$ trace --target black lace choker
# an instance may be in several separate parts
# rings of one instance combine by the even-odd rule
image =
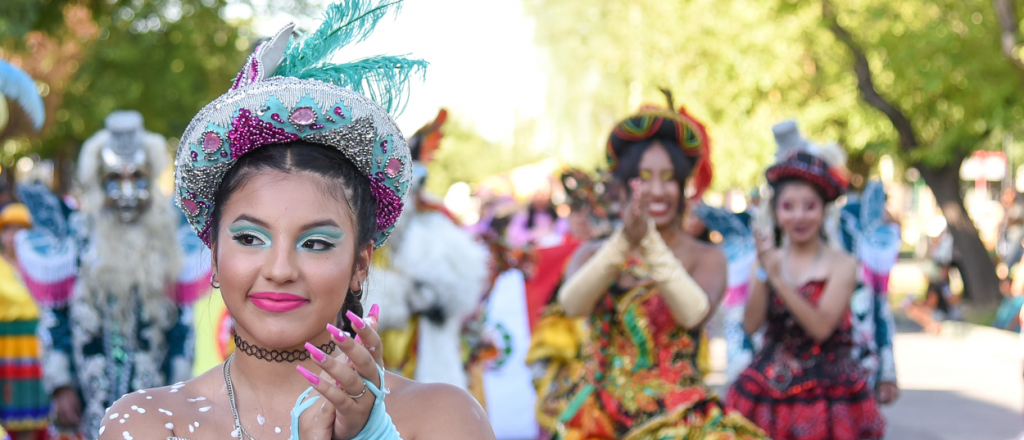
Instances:
[[[251,344],[243,340],[238,334],[234,334],[234,340],[236,350],[245,354],[259,359],[281,363],[284,362],[291,362],[304,361],[310,359],[310,354],[307,350],[303,349],[283,351],[279,350],[270,350]],[[317,347],[323,352],[329,354],[333,353],[336,346],[333,340]]]

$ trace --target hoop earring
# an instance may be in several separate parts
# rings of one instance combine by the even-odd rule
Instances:
[[[215,281],[217,274],[213,274],[211,278],[210,283],[211,287],[215,289],[219,289],[221,287],[219,282]]]

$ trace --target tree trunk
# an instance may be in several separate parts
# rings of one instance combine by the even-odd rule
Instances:
[[[963,160],[954,160],[939,168],[929,168],[921,164],[916,165],[935,198],[947,222],[948,228],[954,240],[954,262],[959,268],[965,287],[964,297],[974,304],[985,306],[998,305],[1001,299],[998,279],[993,261],[981,240],[978,231],[965,209],[960,189],[959,169]]]
[[[994,264],[983,244],[973,222],[965,210],[960,189],[959,169],[964,158],[960,157],[939,168],[929,168],[919,163],[915,164],[934,196],[946,220],[954,241],[954,260],[959,267],[965,286],[965,294],[973,302],[980,305],[998,304],[1000,300],[999,283]],[[849,49],[853,58],[853,70],[858,82],[858,89],[863,100],[886,116],[899,134],[899,144],[903,153],[909,154],[921,147],[909,117],[875,90],[870,66],[863,50],[851,34],[839,24],[835,10],[830,0],[822,0],[822,15],[825,23],[840,42]],[[1009,3],[1012,12],[1012,0],[995,0],[997,10]]]

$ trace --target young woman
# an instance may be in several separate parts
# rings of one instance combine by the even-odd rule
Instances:
[[[680,227],[686,203],[684,189],[691,174],[698,194],[710,183],[709,144],[703,127],[683,111],[647,109],[617,125],[608,142],[608,154],[615,179],[628,187],[622,227],[605,240],[584,244],[569,264],[565,283],[558,293],[558,299],[568,317],[586,317],[592,331],[583,344],[583,365],[558,397],[561,405],[543,404],[545,410],[559,409],[556,428],[568,439],[630,439],[763,438],[759,429],[735,413],[724,413],[718,401],[705,386],[696,364],[701,327],[722,297],[726,281],[726,262],[721,250],[686,234]]]
[[[758,258],[744,317],[744,330],[751,335],[767,321],[764,346],[730,389],[727,401],[777,440],[800,440],[823,439],[847,440],[879,438],[883,435],[884,423],[878,411],[864,372],[850,354],[853,347],[849,312],[850,300],[857,284],[857,262],[852,256],[829,247],[823,240],[822,228],[826,206],[845,191],[845,184],[822,158],[798,150],[767,170],[767,178],[774,191],[772,203],[778,238],[763,234],[758,237]]]
[[[360,298],[374,248],[383,244],[397,220],[410,179],[410,157],[405,141],[386,109],[402,83],[403,68],[422,67],[424,63],[391,57],[380,59],[375,73],[373,59],[361,61],[358,66],[329,64],[334,47],[361,39],[392,4],[349,2],[333,6],[322,28],[288,45],[292,25],[258,48],[236,80],[234,88],[201,110],[183,134],[176,163],[177,200],[195,231],[213,251],[214,283],[219,286],[235,325],[236,353],[220,366],[188,382],[126,394],[109,409],[99,433],[101,439],[373,439],[481,439],[494,439],[485,414],[469,394],[449,385],[420,384],[383,371],[380,340],[374,329],[379,313],[374,307],[363,319]],[[385,104],[385,108],[338,84],[357,85],[384,77],[384,83],[371,83],[371,93]]]

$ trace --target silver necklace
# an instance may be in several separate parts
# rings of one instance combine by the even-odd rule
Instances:
[[[229,400],[230,408],[234,418],[234,429],[239,432],[241,438],[247,438],[250,440],[255,440],[255,438],[245,430],[240,421],[239,415],[237,410],[233,387],[229,370],[234,354],[233,354],[227,358],[227,359],[223,365],[223,374]]]

